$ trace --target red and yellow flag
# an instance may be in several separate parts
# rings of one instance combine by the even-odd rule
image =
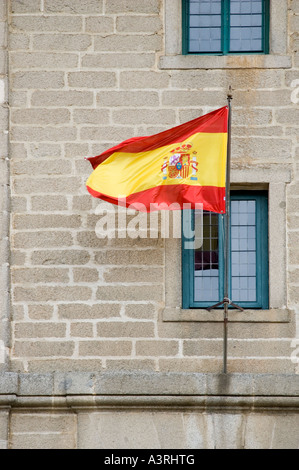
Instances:
[[[88,179],[86,185],[91,195],[109,202],[145,211],[164,209],[183,208],[184,204],[189,203],[193,209],[196,203],[202,203],[204,210],[220,213],[225,213],[225,191],[226,171],[228,107],[223,107],[210,113],[168,130],[151,136],[131,138],[107,150],[100,155],[88,158],[94,170]]]

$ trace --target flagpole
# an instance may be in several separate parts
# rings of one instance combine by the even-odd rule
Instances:
[[[229,293],[229,262],[230,240],[230,172],[231,150],[231,107],[232,93],[231,86],[229,86],[229,90],[227,95],[228,107],[228,112],[227,153],[226,180],[226,202],[225,225],[225,236],[224,259],[224,330],[223,339],[224,343],[223,348],[223,373],[227,373],[227,341],[228,319]]]
[[[224,281],[223,285],[224,291],[224,295],[223,300],[207,308],[208,311],[223,305],[224,311],[224,317],[223,326],[224,330],[223,337],[223,373],[227,374],[227,361],[228,315],[229,305],[234,308],[238,309],[240,311],[244,311],[244,309],[238,305],[232,302],[229,298],[229,287],[230,265],[230,261],[229,257],[230,251],[230,174],[231,152],[231,118],[232,114],[231,110],[232,90],[230,85],[229,90],[227,94],[228,108],[227,143],[227,153],[226,176],[225,203],[225,215],[222,215],[224,238],[224,246],[223,250],[224,254]]]

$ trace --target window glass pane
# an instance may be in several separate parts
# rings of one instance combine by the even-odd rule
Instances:
[[[237,302],[256,301],[256,201],[239,199],[241,200],[231,200],[231,291],[232,301]],[[219,301],[219,270],[218,215],[208,212],[203,213],[202,245],[195,250],[194,259],[194,301],[199,302],[215,302]],[[195,224],[197,220],[195,217]]]
[[[190,0],[189,7],[189,52],[221,52],[221,0]]]
[[[207,28],[205,29],[209,30],[209,28],[218,27],[220,27],[216,29],[220,29],[221,25],[221,17],[218,15],[194,15],[190,17],[190,26],[191,28],[198,27]]]
[[[188,17],[189,26],[188,35],[188,43],[183,46],[187,53],[213,53],[260,52],[264,52],[264,42],[266,30],[265,5],[266,0],[188,0],[188,8],[185,12]]]
[[[203,225],[202,230],[202,244],[199,248],[195,249],[194,256],[194,301],[213,301],[217,302],[219,297],[219,257],[218,234],[218,216],[217,214],[204,211],[202,221]],[[195,224],[199,221],[201,221],[201,218],[195,218]],[[195,225],[195,231],[198,229]]]
[[[230,0],[230,51],[233,52],[243,51],[254,52],[262,51],[263,45],[262,39],[263,35],[262,4],[262,0],[253,0],[249,1],[239,0]]]
[[[256,301],[256,216],[256,201],[248,200],[231,200],[231,207],[231,276],[232,302],[252,301]]]

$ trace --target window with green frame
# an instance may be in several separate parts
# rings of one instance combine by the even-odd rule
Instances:
[[[182,24],[183,54],[215,54],[219,55],[255,53],[256,54],[267,54],[269,51],[269,0],[182,0]]]
[[[269,308],[268,303],[268,200],[266,191],[231,191],[230,216],[229,286],[229,299],[243,308],[252,308],[265,309]],[[182,250],[182,305],[184,309],[195,308],[207,308],[222,300],[224,296],[224,216],[215,213],[204,211],[201,217],[197,217],[196,211],[184,211],[183,217]],[[189,242],[194,240],[194,235],[197,231],[196,226],[202,222],[202,236],[199,243],[193,245]],[[192,229],[186,233],[186,226]],[[193,238],[188,236],[193,233]]]

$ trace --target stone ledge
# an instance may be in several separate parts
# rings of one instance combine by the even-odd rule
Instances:
[[[298,412],[299,408],[299,397],[247,396],[210,396],[206,395],[200,396],[159,396],[155,395],[139,396],[133,395],[119,396],[87,395],[69,395],[61,397],[54,396],[44,397],[39,396],[31,397],[19,397],[15,395],[0,395],[0,407],[2,410],[17,409],[34,409],[38,410],[50,408],[53,411],[76,409],[84,410],[97,409],[113,410],[117,409],[126,410],[146,409],[155,410],[169,410],[173,411],[197,409],[202,410],[224,411],[238,410],[263,411],[267,410],[288,412],[293,411]]]
[[[7,372],[0,374],[0,396],[16,396],[19,400],[23,397],[40,397],[52,401],[54,397],[89,396],[109,396],[120,397],[122,401],[126,396],[145,397],[157,396],[166,397],[214,397],[295,397],[299,398],[299,375],[291,374],[242,374],[236,373],[226,374],[159,372],[70,372],[62,373],[58,372],[43,374],[32,374]]]
[[[227,56],[219,56],[183,55],[167,55],[160,57],[159,65],[160,69],[281,69],[279,68],[287,69],[292,67],[292,60],[291,56],[283,55],[259,55],[233,56],[235,55]]]
[[[269,323],[273,322],[278,323],[286,323],[290,321],[291,315],[292,312],[288,309],[279,309],[259,310],[247,309],[243,312],[233,309],[229,311],[229,323],[237,322],[254,323]],[[205,309],[183,309],[176,307],[166,307],[162,313],[163,321],[167,322],[168,321],[172,322],[175,321],[181,322],[185,321],[188,322],[192,321],[199,322],[223,322],[223,310],[217,310],[215,309],[209,312]]]

